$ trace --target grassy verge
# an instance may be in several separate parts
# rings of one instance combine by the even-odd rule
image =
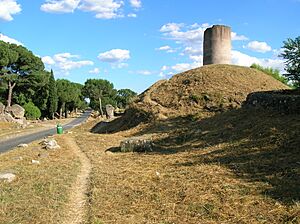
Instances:
[[[299,117],[295,115],[288,116],[237,110],[198,121],[197,117],[179,118],[162,122],[137,132],[130,131],[107,135],[94,134],[86,132],[92,125],[87,125],[86,130],[82,129],[76,140],[89,157],[93,166],[91,177],[89,223],[165,223],[293,223],[300,223],[299,180],[300,175],[299,162]],[[141,154],[132,153],[126,154],[105,152],[107,150],[118,146],[120,141],[126,136],[145,133],[157,134],[155,153]]]
[[[75,118],[70,118],[66,119],[56,120],[42,121],[37,123],[33,123],[26,125],[28,126],[23,127],[20,125],[15,123],[1,122],[0,123],[0,142],[9,139],[9,138],[28,134],[44,130],[50,129],[55,127],[57,123],[64,124],[65,124],[73,120]]]
[[[68,201],[69,190],[72,184],[75,180],[80,167],[79,161],[72,149],[68,148],[60,137],[57,137],[58,142],[62,148],[54,151],[46,151],[36,142],[32,144],[27,148],[17,149],[0,155],[0,172],[7,171],[13,172],[17,176],[16,180],[11,183],[0,182],[0,223],[10,224],[17,223],[28,223],[32,224],[41,223],[45,223],[50,224],[59,223],[64,214],[63,208]],[[40,164],[31,164],[32,159],[40,161]]]

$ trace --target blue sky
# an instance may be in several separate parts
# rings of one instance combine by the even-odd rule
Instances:
[[[206,28],[216,24],[224,24],[232,27],[232,60],[233,64],[249,66],[254,62],[266,66],[270,66],[283,70],[284,65],[282,59],[277,57],[284,40],[300,36],[300,0],[212,0],[208,1],[194,0],[52,0],[0,0],[0,39],[9,42],[18,42],[26,47],[42,58],[47,69],[53,69],[57,78],[65,78],[75,82],[83,83],[87,78],[102,78],[113,82],[117,89],[128,88],[141,92],[158,80],[165,78],[169,78],[174,74],[202,65],[202,47],[203,33]]]

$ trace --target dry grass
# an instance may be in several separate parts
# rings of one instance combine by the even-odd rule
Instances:
[[[0,172],[11,171],[17,175],[17,179],[11,183],[0,182],[0,223],[7,224],[20,223],[29,224],[45,223],[50,224],[59,223],[64,215],[64,208],[69,199],[69,190],[74,182],[80,167],[79,161],[73,150],[66,145],[61,137],[56,137],[62,148],[54,151],[44,151],[36,141],[27,148],[17,149],[0,155]],[[39,165],[30,163],[32,159],[41,161]],[[40,158],[38,154],[44,154]],[[22,156],[22,160],[18,159]]]
[[[91,177],[89,223],[203,223],[300,223],[300,156],[299,149],[300,121],[297,115],[288,116],[240,109],[220,114],[206,119],[200,119],[196,116],[191,116],[167,120],[139,129],[108,135],[87,133],[94,124],[90,123],[81,128],[77,140],[92,162],[93,168]],[[155,152],[147,154],[128,153],[130,154],[112,153],[108,150],[114,151],[125,136],[145,134],[156,134],[155,147]]]
[[[38,122],[28,121],[30,122],[27,126],[23,127],[19,124],[13,123],[4,122],[0,122],[0,142],[8,139],[11,138],[36,132],[53,128],[55,128],[55,127],[57,123],[64,124],[71,122],[74,118],[68,118],[66,119],[54,120],[42,121]]]

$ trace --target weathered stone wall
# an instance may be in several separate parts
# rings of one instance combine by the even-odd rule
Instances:
[[[203,65],[216,64],[231,64],[231,28],[227,26],[219,25],[214,25],[214,26],[205,30],[204,35],[204,39],[203,48],[204,54],[203,61]]]
[[[281,91],[277,91],[261,92],[257,92],[249,94],[244,104],[244,106],[253,107],[260,107],[266,109],[277,111],[282,113],[289,114],[300,113],[300,94],[293,94],[293,91],[285,90]]]

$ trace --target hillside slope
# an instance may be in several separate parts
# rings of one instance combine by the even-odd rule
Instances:
[[[200,111],[216,111],[239,107],[246,98],[248,94],[252,92],[283,89],[287,89],[288,87],[268,75],[258,70],[245,67],[229,65],[209,65],[188,71],[174,76],[169,80],[160,81],[141,94],[139,99],[134,106],[139,109],[152,113],[156,118],[160,118],[181,116],[198,113]]]
[[[215,112],[224,111],[234,108],[240,108],[249,93],[253,92],[284,89],[290,88],[272,77],[258,70],[245,67],[230,65],[211,65],[205,66],[175,75],[169,80],[160,80],[140,95],[136,101],[132,103],[124,116],[105,126],[105,128],[101,125],[95,127],[92,132],[113,132],[131,128],[144,121],[155,120],[164,120],[164,119],[197,114],[201,114],[202,118],[212,116]]]

